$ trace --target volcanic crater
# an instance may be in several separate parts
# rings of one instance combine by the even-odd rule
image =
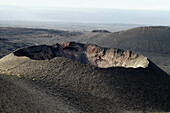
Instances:
[[[27,109],[28,112],[43,111],[43,108],[50,113],[61,110],[58,108],[62,108],[66,112],[71,112],[71,109],[67,110],[65,106],[60,106],[61,102],[77,110],[78,113],[100,113],[98,112],[107,113],[113,113],[145,112],[170,111],[170,76],[168,75],[158,67],[150,60],[143,56],[132,52],[118,49],[100,47],[96,45],[76,43],[77,42],[67,42],[62,44],[31,46],[26,48],[22,48],[0,59],[0,71],[9,76],[0,76],[0,89],[3,95],[0,99],[9,102],[1,102],[0,110],[5,111],[8,109],[13,113],[15,108],[19,112],[17,105],[27,106],[27,103],[31,105],[22,109],[24,113]],[[31,101],[27,101],[24,97],[31,99],[37,94],[38,97],[39,93],[37,92],[42,92],[42,98],[44,99],[50,97],[55,102],[48,100],[39,101],[42,99],[36,98],[34,103],[46,103],[42,105],[40,104],[35,104]],[[23,83],[21,84],[17,81],[8,79],[10,83],[14,83],[18,89],[13,91],[14,88],[9,85],[4,84],[2,81],[13,77],[20,77],[15,80],[19,80]],[[22,91],[21,86],[28,92],[32,91],[35,94],[30,94],[30,97],[26,95],[28,93],[19,92],[17,91]],[[21,102],[18,93],[27,96],[23,96],[23,102]],[[39,105],[41,107],[36,107],[36,111],[32,105]],[[55,105],[51,108],[45,108],[44,105],[50,106]],[[5,97],[9,94],[16,94],[16,96],[12,95],[13,96]],[[22,84],[32,85],[29,88]],[[7,93],[12,90],[12,93]],[[14,104],[10,105],[12,101]]]
[[[103,68],[116,67],[134,68],[138,68],[140,67],[144,68],[148,67],[149,63],[149,60],[145,57],[141,55],[130,52],[132,51],[126,50],[117,49],[109,48],[105,48],[94,45],[89,44],[87,45],[79,43],[73,42],[64,42],[66,43],[51,45],[53,46],[47,45],[31,46],[29,47],[20,49],[14,52],[14,55],[20,57],[26,56],[27,57],[34,60],[41,60],[52,59],[56,57],[63,57],[68,58],[72,60],[77,61],[83,64],[88,64],[93,65],[97,67]]]

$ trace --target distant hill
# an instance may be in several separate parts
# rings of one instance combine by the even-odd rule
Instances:
[[[131,52],[118,49],[112,49],[102,48],[98,46],[94,45],[87,45],[71,42],[67,42],[69,43],[58,44],[50,46],[49,45],[33,46],[25,48],[20,49],[0,59],[0,70],[7,74],[9,73],[9,77],[13,75],[20,78],[20,80],[32,81],[41,91],[47,91],[47,96],[54,97],[58,97],[64,100],[71,106],[85,113],[85,112],[96,113],[101,112],[106,113],[125,112],[155,112],[170,111],[170,76],[164,72],[151,61],[145,57]],[[106,63],[108,67],[103,67],[102,63]],[[110,63],[115,65],[109,67]],[[126,66],[130,65],[131,67]]]
[[[153,61],[160,67],[170,74],[170,50],[170,27],[158,26],[152,26],[150,27],[140,27],[122,31],[118,32],[108,33],[95,32],[97,33],[91,32],[89,32],[77,37],[74,41],[85,43],[97,44],[98,45],[105,47],[119,48],[133,51],[144,55],[148,57]]]
[[[83,34],[81,37],[79,36],[78,42],[92,43],[107,47],[118,48],[130,50],[135,51],[148,52],[152,52],[161,53],[170,54],[170,27],[156,26],[152,26],[154,27],[140,27],[122,31],[118,32],[114,32],[109,34],[107,33],[100,35],[102,36],[97,36],[100,34],[96,33],[92,33],[94,32]]]
[[[41,44],[51,44],[55,42],[63,42],[67,41],[72,40],[79,42],[89,43],[96,44],[101,46],[108,47],[124,49],[140,52],[145,52],[160,53],[169,54],[170,52],[170,27],[157,26],[154,26],[150,27],[140,27],[122,31],[110,33],[109,31],[103,30],[94,30],[91,32],[82,33],[80,32],[73,32],[57,30],[41,29],[21,28],[0,28],[0,34],[1,32],[0,41],[6,40],[15,42],[19,39],[19,42],[31,43],[36,44],[34,43]]]

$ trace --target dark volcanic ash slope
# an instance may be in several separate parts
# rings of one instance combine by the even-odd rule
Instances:
[[[45,91],[37,87],[36,88],[34,84],[29,81],[29,82],[25,79],[20,79],[14,76],[10,76],[0,75],[0,113],[65,113],[68,111],[71,113],[78,113],[82,112],[82,111],[73,107],[68,104],[62,99],[57,96],[53,97],[46,93],[45,92]]]
[[[47,91],[48,95],[53,97],[58,96],[69,103],[69,105],[84,112],[100,112],[109,113],[135,111],[141,111],[145,112],[150,111],[170,111],[170,77],[154,64],[144,56],[132,53],[133,52],[116,49],[102,48],[95,45],[87,45],[71,42],[67,42],[69,43],[58,44],[51,46],[44,45],[40,46],[34,46],[26,48],[20,49],[6,56],[0,60],[0,69],[6,73],[10,73],[15,75],[19,75],[20,79],[33,80],[36,85],[42,89]]]

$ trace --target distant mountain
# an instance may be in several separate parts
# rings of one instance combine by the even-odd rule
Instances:
[[[95,45],[87,45],[79,43],[72,42],[68,42],[68,43],[49,45],[32,46],[30,47],[20,49],[0,59],[0,70],[8,76],[15,75],[22,81],[32,81],[36,87],[38,87],[41,93],[44,91],[48,94],[47,97],[63,99],[67,104],[75,109],[80,110],[80,112],[84,112],[96,113],[101,112],[106,113],[125,112],[154,112],[163,111],[167,112],[170,111],[170,76],[164,72],[151,61],[144,56],[132,53],[132,52],[119,49],[105,48],[100,47]],[[11,104],[5,102],[1,105],[6,106]],[[19,99],[15,104],[22,103]],[[56,110],[59,108],[55,107],[50,110]],[[48,107],[52,103],[46,103]],[[73,112],[68,109],[67,112]],[[31,89],[29,86],[27,90]],[[0,97],[3,101],[2,97]],[[23,107],[23,111],[25,110]]]

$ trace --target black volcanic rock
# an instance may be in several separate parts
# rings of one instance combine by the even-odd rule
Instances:
[[[9,72],[14,75],[19,75],[20,79],[31,81],[38,87],[43,91],[45,90],[48,95],[53,98],[58,97],[65,101],[68,104],[76,109],[81,110],[81,112],[87,112],[96,113],[100,112],[104,113],[127,112],[166,112],[170,111],[170,76],[164,72],[151,61],[144,56],[135,54],[131,52],[118,49],[104,48],[94,45],[86,45],[78,43],[72,42],[67,42],[69,43],[58,44],[51,46],[44,45],[40,46],[36,46],[25,48],[20,49],[0,59],[0,70],[5,73]],[[93,65],[93,61],[101,63],[103,59],[107,60],[112,56],[112,61],[118,61],[122,64],[133,61],[136,61],[129,64],[133,64],[133,66],[127,68],[126,65],[110,66],[107,67],[94,64]],[[85,59],[86,63],[82,63],[80,60],[83,53]],[[145,65],[137,65],[141,63]],[[104,49],[104,54],[100,55],[102,54]],[[42,58],[43,54],[45,56]],[[20,102],[19,100],[16,102]]]
[[[94,30],[91,32],[93,32],[96,33],[94,32],[101,33],[112,33],[106,30]]]

